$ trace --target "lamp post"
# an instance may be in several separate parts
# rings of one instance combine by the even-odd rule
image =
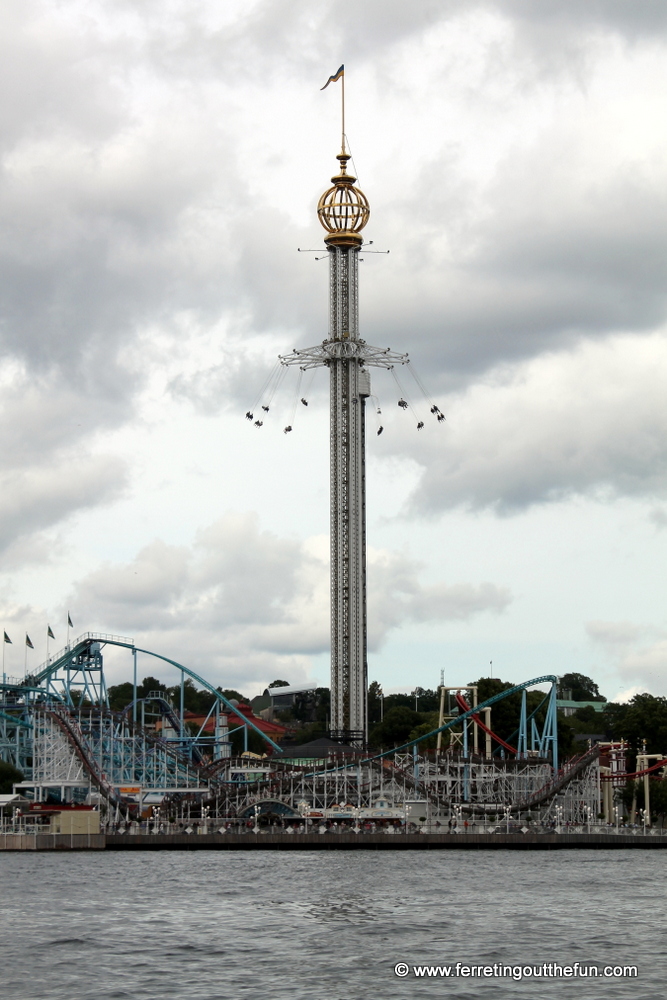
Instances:
[[[562,825],[563,807],[559,805],[555,806],[556,820],[556,830],[559,835],[562,833]]]

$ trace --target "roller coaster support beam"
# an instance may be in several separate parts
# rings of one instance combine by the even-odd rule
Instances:
[[[525,688],[522,693],[519,731],[519,735],[517,743],[517,756],[523,759],[527,758],[528,745],[527,734],[527,693]]]
[[[365,759],[362,763],[367,763],[400,753],[469,719],[474,715],[513,694],[521,692],[525,689],[541,684],[548,683],[552,685],[540,749],[541,755],[545,756],[551,748],[553,770],[558,770],[558,752],[556,708],[556,697],[558,678],[553,675],[545,675],[530,680],[505,690],[463,713],[441,726],[436,728],[428,733],[400,746]]]
[[[137,653],[136,649],[133,649],[133,719],[133,723],[136,724],[137,720]]]
[[[559,765],[558,758],[557,708],[557,684],[553,684],[548,701],[545,723],[542,732],[542,737],[539,747],[540,755],[548,758],[550,750],[554,769],[557,770]]]
[[[163,655],[137,647],[130,641],[124,641],[119,638],[93,633],[79,640],[61,656],[56,657],[38,674],[32,679],[40,683],[45,681],[71,658],[81,653],[92,642],[128,649],[134,653],[142,653],[146,654],[170,664],[186,674],[214,695],[226,708],[231,713],[238,714],[235,706],[219,691],[211,684],[188,667]],[[255,731],[263,740],[277,750],[282,748],[250,720],[246,719],[244,724]],[[21,686],[21,690],[36,690],[43,695],[44,688],[30,688]],[[58,697],[56,692],[53,697]]]
[[[174,666],[185,673],[199,684],[211,692],[233,714],[238,714],[235,706],[220,692],[207,681],[189,668],[165,656],[121,642],[109,640],[110,644],[132,649],[136,649],[136,653],[141,653],[152,656],[170,664]],[[250,727],[265,741],[269,743],[274,749],[278,750],[282,749],[274,741],[250,720],[246,718],[245,723],[245,728]]]
[[[484,719],[486,728],[485,733],[485,754],[486,758],[491,758],[492,754],[491,729],[491,707],[484,709]]]

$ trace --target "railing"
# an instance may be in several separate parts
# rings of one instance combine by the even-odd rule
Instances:
[[[88,632],[82,634],[75,640],[64,647],[56,653],[51,655],[42,663],[38,666],[36,671],[32,671],[30,677],[25,678],[26,681],[38,674],[58,661],[64,658],[78,645],[87,641],[92,641],[105,642],[110,641],[124,643],[132,647],[134,646],[134,638],[104,633]],[[18,685],[25,683],[23,679],[16,679]]]

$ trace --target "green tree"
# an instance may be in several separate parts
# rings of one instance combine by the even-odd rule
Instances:
[[[235,689],[223,689],[219,687],[216,689],[222,694],[229,700],[235,700],[239,702],[239,703],[248,701],[246,697]]]
[[[397,707],[406,707],[414,710],[415,701],[414,696],[406,693],[397,693],[384,696],[384,712],[385,717],[389,711]]]
[[[266,754],[270,746],[267,741],[251,728],[248,728],[248,751],[261,755]],[[243,729],[238,729],[230,735],[230,741],[232,745],[232,754],[239,757],[245,749],[244,734]]]
[[[659,778],[651,778],[649,785],[650,808],[653,821],[659,817],[661,826],[665,826],[665,818],[667,815],[667,780]]]
[[[23,780],[24,776],[22,772],[10,763],[4,761],[0,761],[0,794],[11,794],[13,790],[13,784],[17,784]]]
[[[415,695],[417,700],[417,711],[427,713],[434,712],[439,710],[440,698],[439,693],[431,689],[425,689],[418,686],[413,691],[411,697],[414,703]]]
[[[574,713],[573,717],[579,721],[588,724],[595,724],[599,715],[601,724],[601,713],[596,712],[595,708],[591,705],[587,705],[578,709]]]
[[[646,740],[646,750],[649,754],[662,753],[667,754],[667,698],[648,694],[638,694],[627,704],[608,703],[602,714],[608,735],[614,740],[625,739],[629,745],[629,764],[634,767],[637,751],[642,749],[644,740]]]
[[[110,708],[114,711],[121,711],[131,703],[133,698],[133,686],[131,682],[128,682],[108,687],[108,693]]]
[[[428,718],[410,731],[407,740],[412,741],[431,732],[434,729],[438,727],[438,713],[430,713]],[[429,750],[433,750],[437,748],[437,734],[426,740],[423,740],[418,746],[419,751]],[[443,748],[447,746],[446,732],[443,736]]]
[[[158,679],[149,675],[141,681],[137,688],[137,693],[139,698],[144,698],[148,696],[148,694],[154,691],[165,691],[166,689],[165,685]]]
[[[330,689],[327,687],[321,687],[316,689],[316,708],[315,717],[317,722],[321,725],[324,730],[328,729],[330,716]]]
[[[381,746],[387,748],[400,745],[407,742],[410,732],[423,721],[419,713],[405,706],[397,706],[385,712],[384,720],[372,729],[370,735],[370,743],[376,747]]]
[[[559,697],[565,697],[566,693],[570,693],[568,700],[579,701],[607,701],[599,692],[598,686],[592,679],[585,675],[573,672],[566,674],[559,678]]]
[[[277,679],[268,684],[269,689],[273,688],[290,686],[290,683],[288,681]]]
[[[372,681],[368,689],[368,716],[370,725],[376,724],[381,721],[382,709],[382,699],[383,693],[381,685],[376,681]]]

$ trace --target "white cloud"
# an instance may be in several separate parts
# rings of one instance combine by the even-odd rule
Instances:
[[[465,632],[484,646],[484,610],[508,610],[496,623],[518,635],[537,627],[493,580],[499,575],[478,551],[470,583],[465,559],[437,584],[447,531],[436,524],[423,566],[393,554],[414,528],[414,515],[451,508],[508,512],[549,504],[555,533],[566,523],[564,497],[633,497],[659,529],[665,488],[664,364],[665,284],[665,7],[657,2],[529,0],[425,0],[417,5],[381,0],[338,10],[327,0],[299,6],[286,0],[130,2],[24,0],[8,9],[0,50],[4,102],[0,111],[0,339],[3,355],[1,422],[5,590],[31,624],[37,597],[53,608],[72,587],[93,627],[139,630],[155,646],[241,676],[304,675],[328,642],[326,546],[305,536],[322,530],[322,520],[284,536],[313,481],[307,456],[322,446],[305,427],[288,465],[276,447],[259,472],[238,444],[228,405],[244,410],[276,353],[323,339],[327,324],[327,268],[294,251],[322,243],[314,208],[334,165],[339,93],[318,88],[347,53],[349,138],[373,212],[368,236],[392,254],[362,263],[362,329],[368,341],[408,350],[449,423],[418,436],[389,423],[372,451],[426,470],[412,504],[370,567],[371,643],[388,648],[401,623],[465,622]],[[235,526],[202,528],[227,507],[256,510],[276,531],[268,536],[241,514]],[[196,476],[173,446],[176,436],[198,450]],[[576,614],[593,619],[607,613],[583,590]],[[631,597],[639,586],[619,563],[616,590]],[[513,593],[533,587],[532,579],[511,578]],[[659,640],[639,639],[635,653]],[[187,396],[195,412],[173,402]],[[651,531],[652,552],[663,537]]]
[[[626,704],[632,700],[637,694],[649,693],[646,688],[640,685],[641,686],[633,686],[617,694],[611,701],[620,704]]]
[[[648,691],[655,695],[667,694],[667,637],[664,630],[653,626],[639,625],[629,622],[592,622],[587,624],[587,630],[592,639],[601,642],[623,684],[632,683],[630,689],[615,697],[613,701],[626,701],[640,691]]]
[[[142,646],[158,651],[169,648],[173,657],[229,686],[271,681],[269,674],[291,670],[290,680],[303,680],[315,656],[329,651],[329,566],[328,539],[319,537],[305,540],[282,538],[260,528],[256,515],[229,513],[199,533],[190,548],[154,541],[141,550],[130,563],[102,565],[79,582],[68,603],[92,631],[135,635]],[[507,589],[491,584],[423,584],[420,580],[421,566],[404,556],[379,550],[369,554],[370,601],[369,612],[369,648],[379,650],[391,631],[406,622],[432,623],[467,620],[480,613],[505,611],[512,599]]]
[[[549,354],[518,365],[499,367],[460,395],[450,398],[442,405],[449,417],[440,434],[415,437],[409,446],[406,432],[400,435],[398,447],[385,435],[385,447],[408,450],[426,469],[410,504],[415,511],[427,513],[462,505],[474,508],[492,507],[501,512],[516,511],[536,503],[553,502],[581,493],[605,497],[643,495],[667,496],[667,412],[663,402],[667,395],[667,338],[657,335],[617,337],[600,344],[585,342],[573,350]]]

